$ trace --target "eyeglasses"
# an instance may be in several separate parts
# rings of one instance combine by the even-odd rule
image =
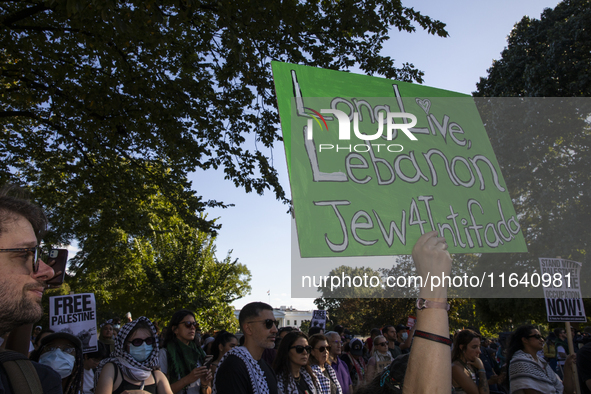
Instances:
[[[330,351],[331,347],[332,346],[323,346],[315,349],[322,353],[324,353],[326,351]]]
[[[296,346],[292,346],[288,349],[295,349],[296,351],[296,353],[301,354],[305,350],[308,354],[311,353],[312,347],[310,346],[306,346],[298,345]]]
[[[387,346],[389,342],[387,341],[384,342],[376,343],[376,346]]]
[[[337,340],[333,341],[333,342],[338,345],[342,345],[344,343],[342,341]]]
[[[274,320],[270,319],[264,319],[266,320],[255,321],[251,321],[247,323],[254,323],[263,322],[265,325],[266,329],[271,329],[273,326],[274,324],[277,328],[279,324],[279,321]]]
[[[533,334],[535,335],[530,335],[526,338],[534,338],[538,340],[543,339],[541,340],[545,340],[545,339],[542,335],[538,334]]]
[[[33,258],[32,267],[33,273],[37,273],[37,272],[39,268],[39,257],[41,253],[40,250],[41,249],[38,245],[34,247],[30,248],[20,248],[4,249],[0,249],[0,252],[30,252],[27,254],[26,261],[28,262],[29,257],[32,252]]]
[[[137,338],[131,341],[127,341],[129,342],[135,347],[137,347],[141,346],[144,342],[148,345],[151,345],[155,343],[155,337],[148,337],[144,339],[138,338]]]
[[[44,347],[41,354],[46,353],[52,351],[58,350],[58,349],[65,353],[72,355],[75,355],[76,351],[75,347],[67,346],[47,346],[49,347]]]
[[[186,328],[190,329],[192,327],[196,328],[197,330],[198,324],[196,321],[190,322],[192,321],[182,321],[184,322],[180,322],[180,324],[184,324]]]

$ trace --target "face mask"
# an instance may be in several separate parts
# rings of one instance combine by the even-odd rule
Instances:
[[[120,324],[117,324],[113,325],[114,328],[119,329],[120,328]]]
[[[141,363],[142,362],[146,360],[150,355],[153,349],[153,345],[147,345],[145,342],[141,345],[136,347],[131,344],[130,343],[130,348],[129,352],[132,357],[137,361]]]
[[[402,337],[403,341],[406,341],[408,338],[408,333],[404,332],[406,333],[402,333]]]
[[[60,377],[63,379],[71,375],[75,362],[75,356],[65,353],[61,349],[57,349],[42,354],[39,359],[39,363],[50,367],[54,370],[59,373]]]

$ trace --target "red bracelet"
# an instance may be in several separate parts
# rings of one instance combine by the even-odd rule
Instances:
[[[436,342],[437,342],[450,346],[452,345],[453,341],[449,338],[426,332],[418,330],[415,330],[414,335],[424,339],[430,340]]]

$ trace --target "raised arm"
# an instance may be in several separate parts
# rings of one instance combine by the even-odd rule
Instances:
[[[424,393],[443,394],[449,394],[451,390],[451,358],[450,345],[427,339],[418,335],[419,330],[434,335],[438,338],[449,338],[448,310],[428,307],[417,311],[416,329],[410,355],[403,388],[403,394],[420,394]],[[417,269],[417,273],[425,280],[434,276],[449,275],[451,271],[451,257],[447,250],[447,244],[444,238],[437,236],[437,232],[433,231],[425,234],[419,238],[413,249],[413,259]],[[447,302],[447,288],[443,286],[431,287],[431,280],[428,284],[424,282],[420,292],[420,298],[442,304],[433,304],[437,307]]]

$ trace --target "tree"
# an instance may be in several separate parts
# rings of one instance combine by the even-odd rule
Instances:
[[[509,36],[507,47],[488,71],[488,76],[480,79],[474,96],[483,97],[512,97],[529,98],[479,101],[489,136],[501,167],[528,244],[529,254],[501,255],[482,255],[481,262],[489,266],[497,266],[508,272],[532,272],[539,269],[538,257],[561,257],[583,262],[582,292],[588,297],[589,269],[589,250],[591,207],[591,160],[588,152],[591,147],[591,133],[587,119],[591,111],[589,104],[582,100],[534,100],[533,97],[588,97],[591,93],[591,81],[588,76],[591,46],[591,3],[587,0],[565,0],[552,9],[546,9],[539,20],[526,17],[516,24]],[[545,309],[540,299],[498,300],[477,301],[483,321],[490,323],[529,321],[544,321]],[[519,117],[507,117],[507,113],[518,113]]]
[[[231,302],[244,296],[250,291],[250,272],[245,266],[231,259],[230,253],[223,261],[218,261],[215,256],[214,236],[190,227],[177,216],[154,219],[157,224],[142,236],[133,236],[109,223],[103,225],[102,221],[110,222],[110,215],[98,220],[95,227],[98,231],[80,243],[81,250],[72,261],[73,274],[68,283],[77,292],[94,292],[100,317],[112,314],[121,316],[129,310],[134,316],[145,315],[166,323],[175,311],[185,308],[195,311],[197,320],[203,330],[222,329],[238,329]],[[159,196],[153,196],[150,200],[154,211],[173,211],[172,207],[166,207]]]
[[[155,188],[179,209],[179,215],[188,223],[205,231],[216,231],[217,225],[197,214],[209,206],[224,206],[223,202],[204,199],[205,188],[193,192],[186,175],[194,170],[223,169],[226,178],[248,192],[272,189],[278,199],[288,201],[273,168],[272,147],[280,139],[269,61],[277,60],[335,69],[347,69],[357,64],[364,72],[401,80],[422,82],[422,73],[409,63],[396,67],[391,57],[379,55],[390,28],[413,32],[416,24],[430,33],[446,37],[445,25],[401,4],[401,0],[289,1],[273,2],[186,0],[120,0],[10,0],[0,3],[0,126],[0,180],[30,185],[39,200],[51,213],[52,226],[62,241],[87,237],[74,224],[88,219],[84,212],[98,201],[113,199],[112,210],[124,223],[142,219],[142,200]],[[120,165],[125,162],[124,178],[120,178]]]

